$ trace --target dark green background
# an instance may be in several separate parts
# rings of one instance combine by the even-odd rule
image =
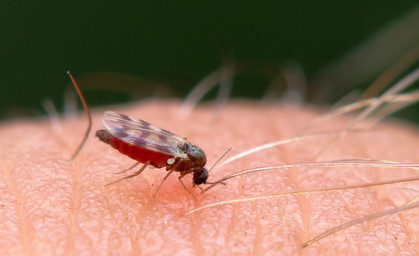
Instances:
[[[77,76],[100,72],[113,72],[131,75],[155,82],[164,81],[168,94],[183,98],[199,80],[209,73],[220,67],[228,56],[237,61],[267,61],[280,64],[292,62],[299,64],[309,78],[321,72],[322,68],[373,34],[378,30],[406,13],[418,3],[413,0],[394,1],[382,0],[358,1],[111,1],[2,1],[0,5],[1,57],[0,77],[1,87],[0,117],[43,113],[41,102],[45,98],[51,98],[58,106],[62,106],[64,93],[70,82],[65,72],[69,69]],[[260,96],[264,89],[263,85],[265,81],[257,76],[238,79],[233,92],[233,96]],[[129,91],[136,88],[121,89],[122,93],[110,94],[89,91],[90,84],[82,83],[89,104],[104,103],[109,99],[113,102],[130,98]],[[411,118],[419,115],[418,104],[408,109]],[[262,84],[260,87],[247,85],[245,81]],[[333,103],[338,98],[333,98],[323,104]]]

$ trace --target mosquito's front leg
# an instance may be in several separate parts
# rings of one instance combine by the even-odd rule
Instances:
[[[192,171],[184,171],[186,172],[182,172],[181,174],[178,178],[180,182],[184,188],[190,195],[196,199],[196,196],[190,192],[190,189],[189,191],[184,183],[183,184],[182,178],[187,174],[191,172]]]
[[[163,179],[153,196],[152,200],[152,204],[154,204],[155,199],[158,192],[162,186],[165,181],[172,172],[176,170],[179,165],[180,165],[183,160],[184,159],[180,159],[176,164],[167,169],[167,171],[169,171],[165,177]]]
[[[168,177],[172,172],[173,174],[174,169],[171,169],[163,179],[159,186],[155,192],[152,199],[152,204],[154,204],[155,199],[158,192],[162,186],[164,182]]]

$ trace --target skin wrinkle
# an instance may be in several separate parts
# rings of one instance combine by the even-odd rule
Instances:
[[[20,191],[16,187],[16,185],[11,176],[10,172],[4,171],[3,174],[5,181],[6,186],[8,190],[13,196],[15,200],[15,207],[14,211],[16,216],[17,232],[17,239],[21,242],[22,250],[28,253],[28,249],[32,248],[32,241],[30,231],[30,222],[26,213],[23,209],[24,207],[24,201],[25,203],[24,197]]]
[[[406,234],[407,238],[406,240],[409,241],[414,241],[418,239],[411,234],[416,234],[413,232],[417,232],[412,228],[409,228],[408,222],[409,224],[408,218],[403,216],[404,215],[400,215],[396,217],[401,220],[400,221],[402,225],[403,229],[406,232],[401,233],[402,235],[400,236],[403,236],[403,233]],[[398,250],[399,253],[402,251]],[[398,237],[398,234],[397,235]]]
[[[295,215],[300,217],[298,217],[300,223],[299,223],[304,231],[305,234],[307,229],[308,231],[308,221],[307,210],[305,206],[307,201],[306,202],[306,198],[303,194],[301,197],[296,197],[295,199],[298,206],[296,212],[295,210]],[[289,184],[293,184],[293,189],[298,190],[300,187],[300,183],[299,173],[297,172],[291,172],[287,173],[287,180],[290,180]],[[291,163],[295,161],[295,158],[291,152],[290,148],[286,145],[283,147],[281,147],[283,153],[284,159],[284,163]],[[277,131],[281,131],[281,127],[277,127]],[[298,235],[297,236],[301,239],[305,239],[299,235]],[[276,136],[280,138],[284,136]]]
[[[233,246],[234,248],[234,241],[236,241],[236,236],[235,229],[239,224],[240,218],[241,216],[239,215],[240,211],[241,203],[236,204],[238,205],[233,206],[233,210],[232,215],[227,226],[226,243],[227,245],[232,244],[233,244],[232,248]]]
[[[255,212],[256,212],[256,217],[257,215],[255,227],[256,231],[255,238],[253,243],[253,247],[251,253],[253,255],[259,255],[260,253],[260,247],[262,243],[263,235],[260,231],[261,226],[260,219],[260,212],[254,205],[252,211]],[[247,235],[247,231],[245,231],[245,235]]]
[[[36,192],[45,189],[52,192],[52,188],[46,188],[46,183],[48,183],[42,175],[42,171],[50,172],[54,171],[52,158],[54,158],[53,154],[49,148],[55,145],[51,143],[42,144],[46,137],[45,135],[37,133],[35,129],[29,129],[26,134],[30,134],[34,144],[38,148],[45,146],[45,151],[52,154],[44,155],[36,154],[36,160],[30,163],[31,157],[29,153],[30,150],[25,150],[20,154],[16,151],[12,151],[7,162],[13,159],[20,159],[23,164],[19,164],[11,169],[15,172],[11,175],[13,187],[17,202],[16,205],[18,219],[21,223],[20,228],[21,232],[20,235],[23,240],[23,247],[26,252],[30,252],[35,248],[39,238],[34,231],[36,226],[37,227],[42,224],[48,217],[43,214],[42,211],[35,211],[38,204],[44,207],[49,207],[45,203],[49,193],[38,193]],[[15,131],[19,133],[23,131],[16,129]],[[13,139],[14,135],[11,135],[9,139]],[[44,169],[40,172],[37,172],[40,168]],[[18,143],[23,143],[21,139]],[[48,238],[52,240],[52,236]],[[24,142],[23,145],[27,146]]]
[[[98,228],[97,224],[98,220],[97,211],[93,211],[89,212],[84,217],[83,212],[90,208],[95,208],[99,207],[90,203],[94,194],[91,193],[90,186],[87,185],[85,179],[82,178],[85,176],[84,169],[84,163],[87,163],[87,161],[80,159],[72,162],[73,170],[72,180],[71,201],[70,207],[71,215],[70,217],[71,229],[72,232],[76,238],[81,240],[89,246],[86,247],[90,248],[90,252],[93,253],[95,252],[94,245],[96,238],[98,237],[87,234],[91,229],[87,227],[93,227]],[[91,221],[84,222],[83,219],[91,219]]]
[[[308,224],[306,214],[307,210],[303,203],[307,201],[305,196],[300,197],[293,197],[295,200],[298,207],[295,213],[298,217],[298,221],[302,228],[302,230],[307,230]],[[278,151],[281,150],[281,154],[284,159],[284,163],[291,163],[296,160],[296,159],[291,152],[290,148],[285,145],[285,146],[277,148]],[[287,179],[291,181],[290,184],[292,184],[294,190],[300,189],[300,179],[297,172],[291,172],[287,174]],[[287,137],[283,135],[281,126],[277,125],[274,131],[275,137],[282,138]],[[297,233],[296,238],[305,239],[301,235]],[[281,207],[283,205],[278,204],[278,207]],[[306,231],[303,232],[306,233]]]
[[[390,223],[393,225],[391,226],[395,226],[399,227],[400,231],[398,232],[394,232],[394,237],[396,238],[396,236],[399,237],[400,241],[402,236],[407,236],[408,240],[407,238],[406,241],[414,241],[418,239],[411,235],[418,232],[412,229],[410,231],[408,222],[404,221],[404,215],[398,214],[400,215],[394,216],[391,217],[394,218]],[[393,207],[394,204],[392,202],[388,202],[388,200],[385,200],[387,205],[391,205]],[[394,249],[397,249],[398,254],[402,252],[397,248]],[[396,220],[398,221],[396,224],[394,220]],[[386,210],[388,208],[390,208],[386,206]],[[386,218],[382,221],[386,220]]]
[[[375,200],[373,201],[377,203],[374,204],[375,208],[375,211],[380,211],[378,210],[383,209],[384,205],[382,204],[382,200],[381,200],[383,196],[380,189],[375,188],[374,188],[369,189],[374,191]],[[358,151],[362,151],[361,155],[366,156],[364,157],[371,158],[375,156],[368,150],[368,148],[363,145],[359,145],[361,150]],[[377,171],[370,174],[369,177],[374,180],[382,180],[381,170],[377,170]]]
[[[48,121],[24,121],[13,124],[4,123],[0,129],[1,154],[8,159],[2,162],[2,170],[14,164],[12,179],[16,181],[25,178],[17,189],[27,195],[21,211],[30,212],[30,221],[38,224],[31,227],[35,242],[30,252],[35,255],[64,253],[79,254],[146,254],[206,254],[229,255],[233,252],[243,254],[251,253],[260,237],[262,243],[276,245],[268,248],[263,245],[258,249],[258,253],[311,255],[317,253],[325,255],[347,254],[343,248],[356,253],[367,252],[379,255],[400,253],[413,256],[417,250],[418,218],[416,209],[354,226],[332,235],[306,248],[301,248],[302,243],[328,229],[354,218],[390,208],[394,205],[400,206],[418,195],[412,191],[382,187],[378,188],[380,204],[366,204],[372,189],[364,189],[306,195],[306,200],[298,204],[299,196],[263,200],[215,207],[185,217],[181,216],[194,205],[194,199],[181,187],[175,174],[168,179],[157,196],[156,204],[151,206],[151,197],[166,172],[162,169],[148,168],[139,176],[105,188],[103,186],[117,177],[114,173],[132,165],[133,161],[90,136],[81,154],[72,164],[68,159],[84,131],[85,118],[81,117],[75,121],[66,121],[61,124],[63,145],[52,136]],[[211,123],[209,117],[213,110],[211,106],[202,106],[195,110],[188,120],[179,120],[175,114],[180,104],[176,102],[144,102],[135,106],[122,108],[112,107],[116,111],[138,117],[189,139],[200,146],[207,154],[209,166],[230,146],[234,146],[230,156],[264,143],[294,136],[296,131],[318,115],[314,110],[243,102],[230,103],[220,114],[219,119]],[[274,171],[254,174],[229,180],[226,186],[220,185],[202,195],[198,195],[198,189],[191,189],[200,199],[195,203],[200,205],[238,197],[252,191],[259,194],[283,191],[296,185],[304,189],[345,184],[355,184],[376,179],[400,178],[418,175],[417,171],[398,169],[377,170],[346,168],[307,168],[298,170]],[[362,142],[369,153],[368,157],[408,162],[418,162],[417,155],[413,155],[418,144],[417,127],[384,124],[366,133],[349,134],[340,142],[325,153],[325,160],[355,157],[350,149],[339,152],[338,148],[351,149]],[[245,168],[284,162],[284,157],[291,156],[293,161],[302,161],[315,154],[328,138],[320,137],[286,145],[286,151],[276,148],[251,155],[214,170],[210,175],[210,181]],[[73,218],[82,233],[75,234],[69,226],[63,229],[63,222],[70,225],[70,207],[73,176],[72,165],[77,169],[80,183],[78,189],[79,201],[78,218]],[[12,244],[6,236],[0,235],[0,255],[24,254],[23,244]],[[93,131],[101,127],[102,110],[94,114]],[[299,215],[303,206],[306,210],[308,231],[302,224]],[[419,190],[417,183],[392,185]],[[10,224],[10,220],[0,209],[0,222]],[[245,129],[252,125],[252,132],[265,135],[252,137]],[[42,185],[31,181],[40,177],[49,182]],[[186,176],[184,180],[187,187],[191,188],[191,176]],[[334,120],[330,125],[335,131],[341,122]],[[272,131],[273,125],[281,130],[280,137]],[[196,241],[203,244],[201,249],[194,249]],[[15,206],[5,204],[6,210],[10,212]],[[287,176],[298,177],[293,183]],[[47,235],[53,237],[55,241],[46,239]],[[64,251],[56,246],[67,246]],[[35,134],[35,136],[22,136],[22,134]],[[187,233],[195,228],[194,235]],[[18,136],[20,143],[13,143]],[[1,199],[5,192],[0,190]],[[236,223],[229,229],[229,223]],[[4,183],[3,173],[0,182]],[[399,239],[393,239],[397,233]],[[359,205],[364,205],[360,212]]]

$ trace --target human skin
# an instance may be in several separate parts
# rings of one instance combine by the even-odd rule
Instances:
[[[197,198],[192,197],[179,183],[176,172],[164,183],[153,205],[152,196],[166,173],[165,169],[148,168],[139,176],[105,187],[109,183],[128,174],[112,174],[133,165],[134,161],[101,142],[91,134],[83,149],[73,162],[69,159],[81,140],[87,121],[81,114],[76,120],[64,119],[61,123],[61,131],[53,130],[48,119],[24,120],[3,123],[0,128],[0,236],[0,255],[298,255],[416,255],[419,250],[419,212],[417,208],[388,217],[361,223],[335,233],[305,248],[301,246],[310,239],[329,229],[348,221],[405,204],[416,197],[419,190],[419,182],[274,198],[216,206],[184,216],[188,211],[199,206],[224,200],[296,190],[319,189],[327,187],[360,184],[419,176],[418,170],[379,168],[319,167],[284,169],[255,173],[231,179],[201,195],[196,187],[192,187],[192,175],[187,176],[182,180]],[[176,115],[181,103],[174,101],[150,101],[128,106],[112,107],[107,109],[137,117],[187,138],[206,152],[209,167],[230,147],[234,147],[227,157],[265,143],[293,137],[302,128],[324,112],[311,106],[301,107],[247,101],[230,103],[215,116],[212,104],[197,107],[185,120]],[[405,163],[418,163],[419,132],[417,127],[403,123],[385,122],[368,131],[347,134],[316,159],[316,155],[334,136],[323,135],[258,152],[215,169],[210,174],[209,181],[214,181],[228,174],[246,169],[277,164],[364,158],[389,160]],[[320,124],[323,130],[340,130],[347,122],[346,118]],[[102,120],[103,110],[93,110],[93,131],[103,128]]]

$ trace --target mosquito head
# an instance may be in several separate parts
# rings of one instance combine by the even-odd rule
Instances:
[[[205,183],[207,183],[206,182],[208,178],[208,172],[206,168],[203,168],[199,171],[195,171],[193,174],[193,180],[194,184],[199,185]]]

